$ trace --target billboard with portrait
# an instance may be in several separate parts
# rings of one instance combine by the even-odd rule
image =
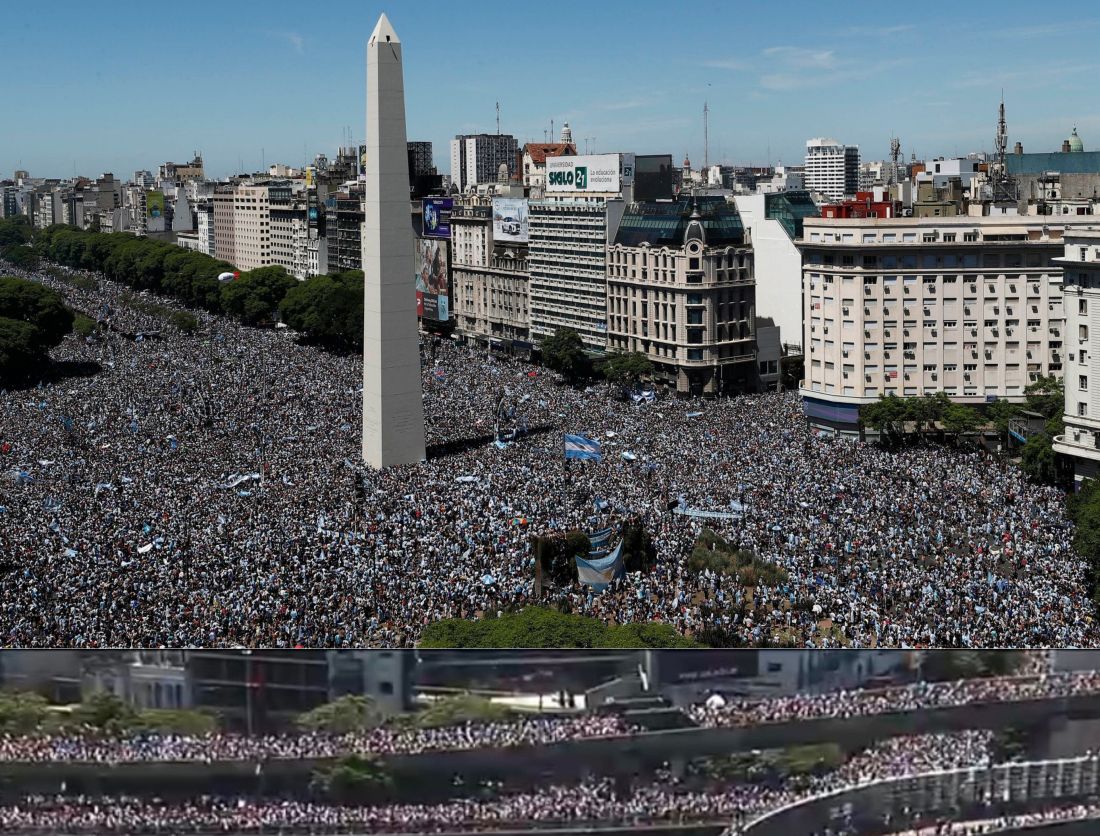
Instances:
[[[518,243],[527,243],[529,239],[529,227],[528,204],[527,199],[494,197],[492,201],[493,223],[493,238],[495,243],[513,242]]]
[[[435,197],[422,199],[423,229],[424,237],[441,238],[450,238],[451,234],[450,219],[454,201],[450,198],[442,198]]]
[[[163,193],[159,191],[146,191],[147,217],[151,219],[163,218],[165,214],[165,197]]]
[[[415,238],[414,268],[417,305],[417,314],[422,318],[445,322],[449,320],[449,269],[447,245],[445,240],[429,238]]]

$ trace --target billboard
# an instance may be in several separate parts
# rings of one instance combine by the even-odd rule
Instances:
[[[493,237],[495,243],[510,242],[527,243],[529,239],[529,227],[528,204],[527,199],[494,197],[492,201],[493,223]]]
[[[159,191],[146,191],[147,213],[147,217],[151,219],[158,218],[163,218],[165,214],[165,198],[163,193]]]
[[[624,182],[628,184],[633,181],[634,154],[604,154],[561,157],[546,157],[546,193],[575,192],[619,192]]]
[[[414,238],[415,249],[414,260],[417,313],[419,317],[444,322],[449,321],[449,276],[447,246],[447,241],[431,238]]]
[[[450,219],[454,201],[450,198],[424,198],[422,202],[423,224],[423,233],[425,237],[442,238],[450,238],[451,234]]]

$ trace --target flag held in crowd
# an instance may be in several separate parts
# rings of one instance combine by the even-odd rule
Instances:
[[[565,434],[564,439],[565,459],[593,459],[597,461],[601,460],[601,446],[600,442],[578,435]]]
[[[613,528],[606,528],[588,535],[591,546],[590,550],[593,554],[602,552],[606,552],[608,544],[613,532]]]
[[[623,575],[622,541],[612,551],[601,557],[575,558],[580,582],[591,587],[596,591],[601,592],[615,579]]]

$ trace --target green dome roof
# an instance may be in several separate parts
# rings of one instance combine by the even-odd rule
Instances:
[[[1082,141],[1078,135],[1075,126],[1067,141],[1068,143],[1070,152],[1083,152],[1084,150]]]

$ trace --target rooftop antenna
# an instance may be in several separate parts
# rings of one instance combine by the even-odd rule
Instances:
[[[889,176],[888,185],[893,186],[897,184],[897,176],[901,154],[900,138],[896,137],[891,137],[890,149],[892,164]]]
[[[709,107],[705,100],[703,111],[704,135],[704,172],[709,172]],[[709,179],[709,174],[706,175]]]
[[[499,137],[500,134],[500,107],[499,100],[496,104],[496,132]]]
[[[551,123],[550,136],[549,141],[554,142],[555,140],[554,121],[555,120],[551,119]]]

